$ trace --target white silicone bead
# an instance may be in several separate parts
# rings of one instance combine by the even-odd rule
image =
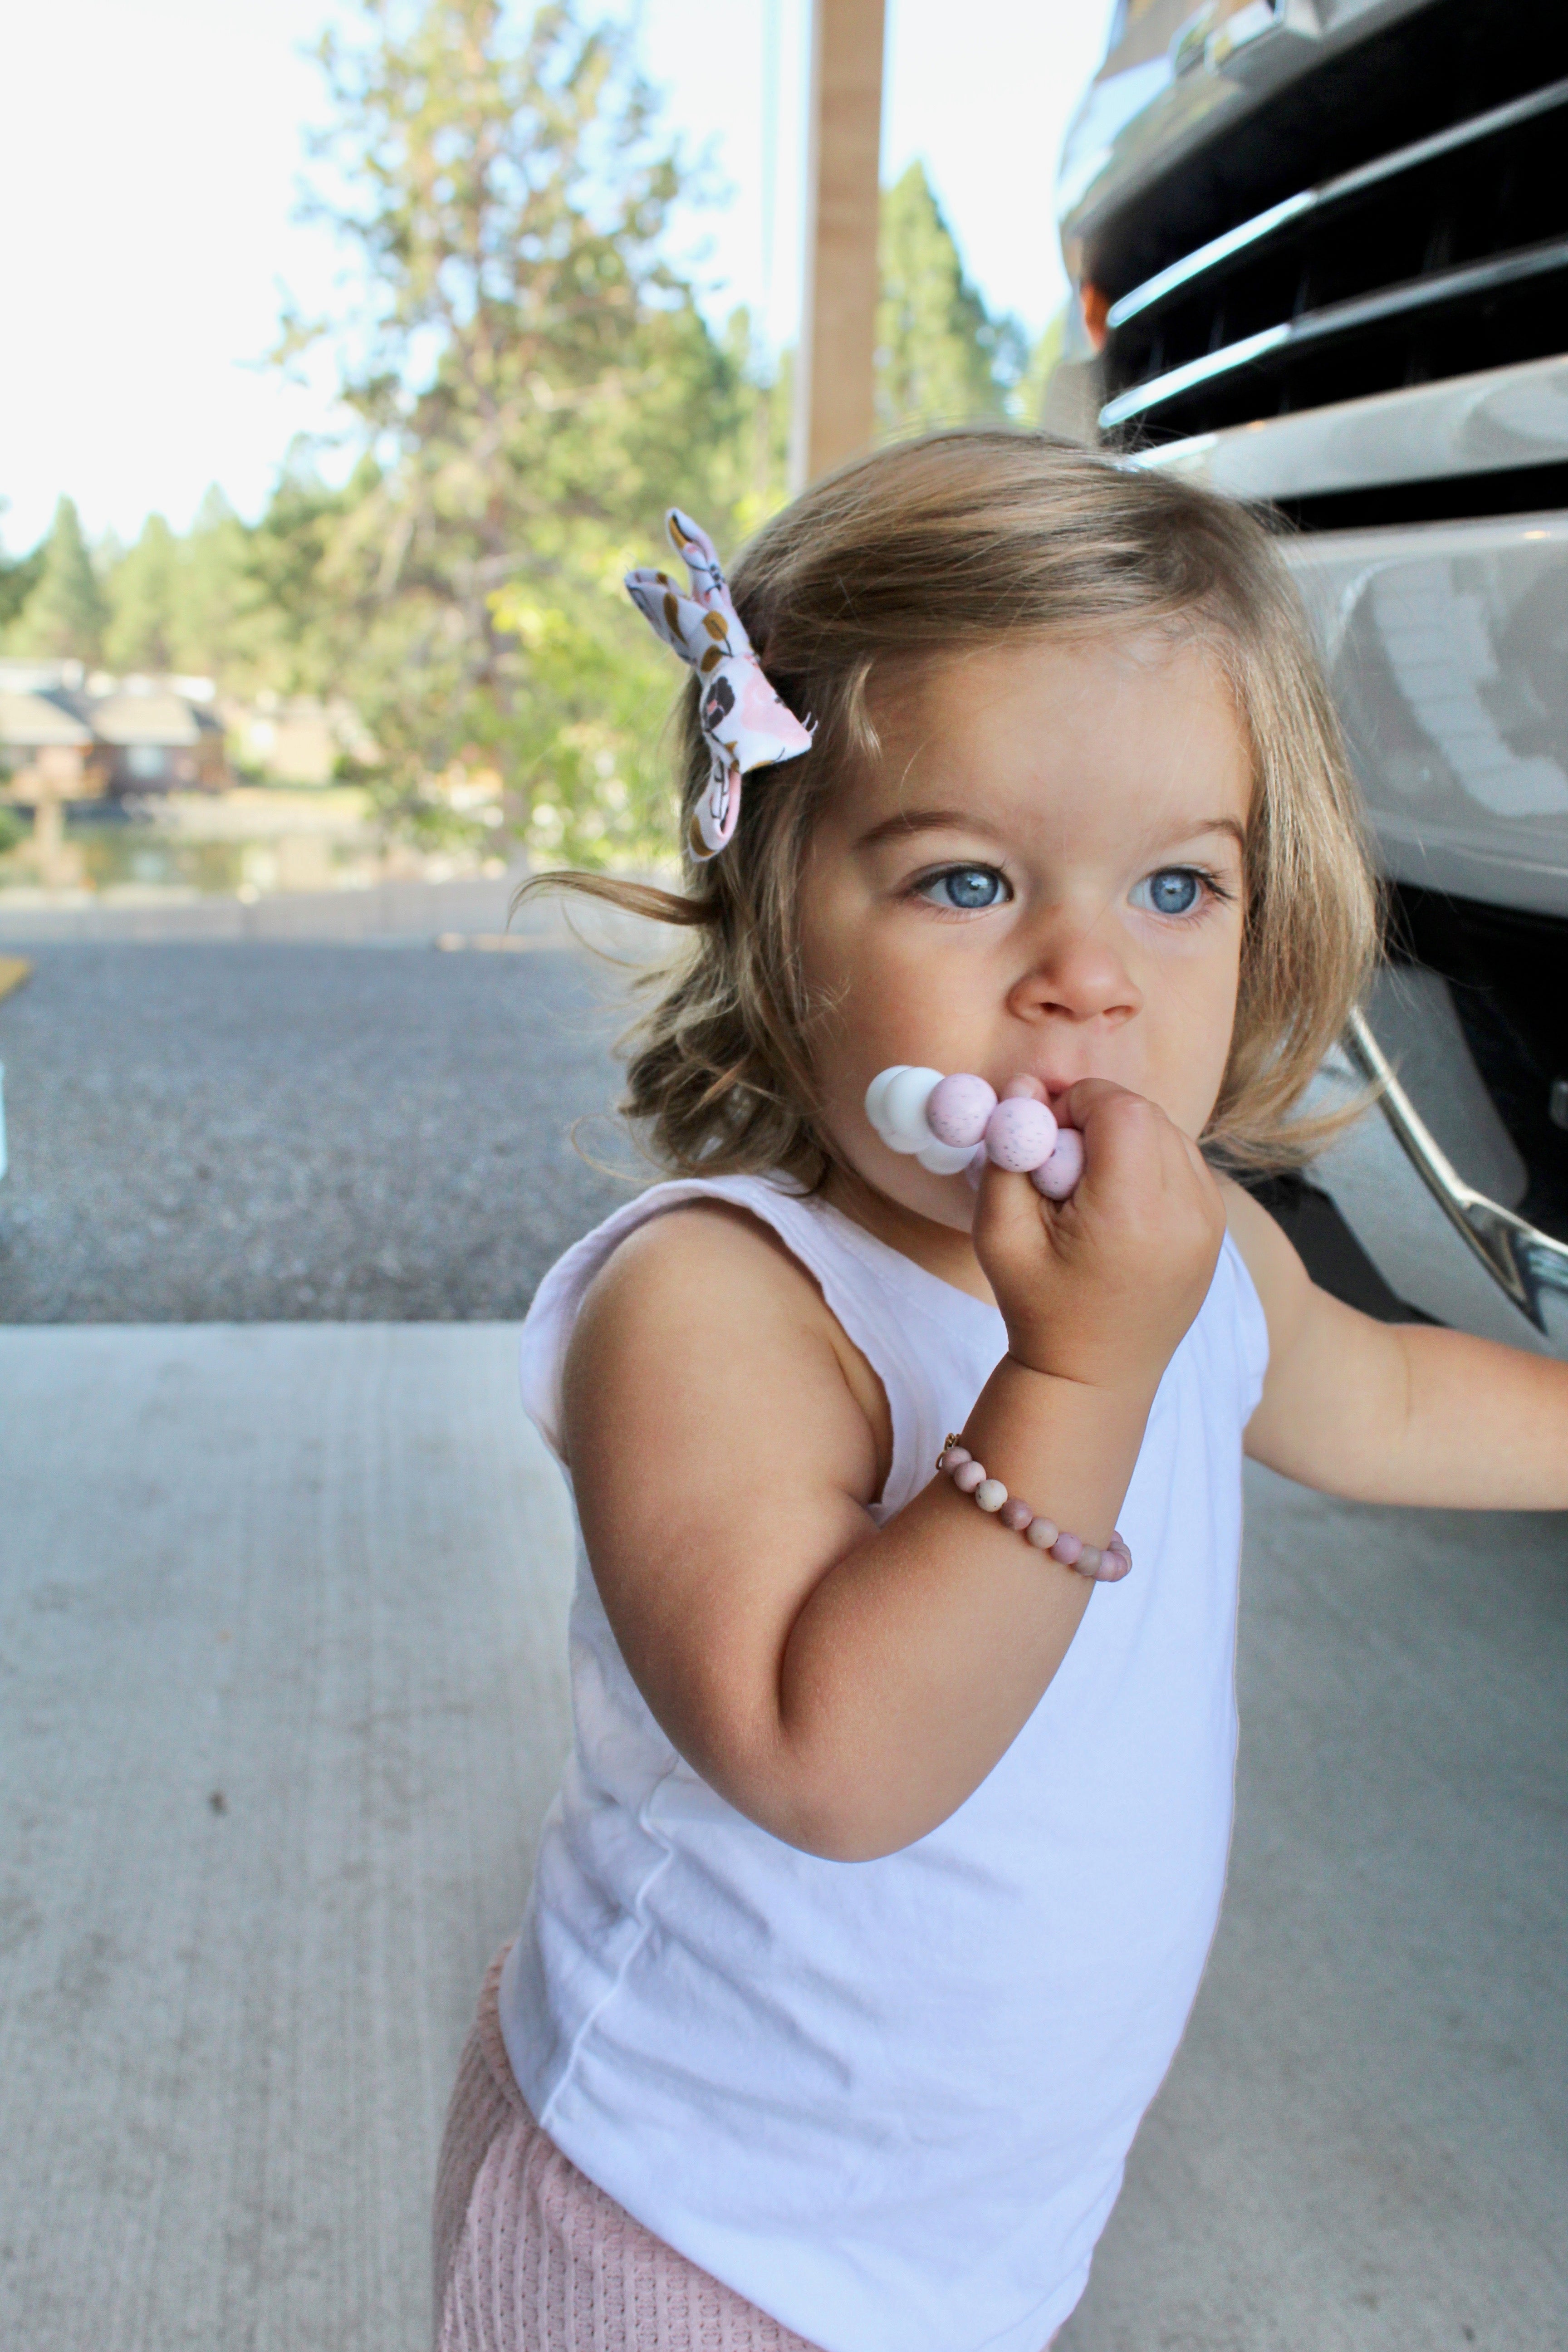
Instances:
[[[925,1105],[942,1075],[932,1068],[908,1066],[899,1071],[880,1098],[880,1133],[892,1150],[913,1154],[936,1140],[925,1118]]]
[[[1008,1491],[1000,1480],[987,1477],[974,1489],[973,1499],[981,1509],[988,1513],[998,1513],[1008,1498]]]
[[[907,1066],[891,1066],[878,1074],[868,1087],[865,1098],[865,1109],[869,1123],[880,1133],[885,1122],[883,1107],[888,1087]]]

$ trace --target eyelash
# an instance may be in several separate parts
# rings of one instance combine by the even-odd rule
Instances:
[[[965,860],[935,869],[916,877],[908,887],[907,896],[921,900],[941,917],[960,919],[994,910],[994,906],[1008,903],[1015,894],[1005,874],[998,867]],[[994,877],[1007,895],[984,908],[967,908],[941,905],[926,895],[935,885],[956,874],[983,874]],[[1156,874],[1177,873],[1196,879],[1209,901],[1221,906],[1233,904],[1236,893],[1227,881],[1214,870],[1192,864],[1158,868],[1142,879],[1152,880]],[[1174,921],[1190,920],[1201,908],[1181,916],[1163,918]]]
[[[1192,877],[1199,883],[1207,899],[1220,906],[1233,903],[1236,894],[1230,884],[1215,871],[1191,863],[1154,869],[1142,880],[1151,881],[1160,875],[1175,874]],[[1194,914],[1203,911],[1199,907],[1186,914],[1164,919],[1171,920],[1192,920]]]
[[[1005,875],[998,867],[976,861],[959,861],[927,872],[914,878],[908,887],[907,896],[921,900],[941,917],[962,919],[971,916],[993,911],[994,907],[1009,902],[1015,894]],[[942,905],[927,896],[928,892],[943,880],[954,875],[983,875],[994,877],[1006,895],[984,907],[970,908]]]

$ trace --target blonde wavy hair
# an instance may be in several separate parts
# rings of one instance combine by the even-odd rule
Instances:
[[[1253,755],[1254,797],[1245,854],[1246,909],[1237,1009],[1227,1066],[1203,1144],[1217,1160],[1255,1171],[1298,1166],[1345,1117],[1307,1120],[1291,1113],[1365,987],[1379,943],[1379,897],[1336,716],[1297,595],[1267,530],[1248,512],[1167,473],[1125,467],[1036,432],[987,428],[939,433],[877,451],[813,486],[762,530],[730,574],[734,601],[772,682],[791,709],[817,719],[812,753],[751,780],[732,842],[707,865],[688,859],[682,893],[584,873],[542,874],[518,896],[566,888],[683,929],[681,950],[639,982],[652,999],[625,1041],[628,1081],[621,1105],[656,1163],[678,1174],[781,1173],[815,1191],[837,1159],[819,1110],[811,1045],[817,1013],[802,982],[796,915],[805,856],[823,805],[879,748],[868,697],[878,673],[1005,642],[1157,629],[1202,642],[1226,675]],[[692,678],[680,703],[683,843],[709,773]]]

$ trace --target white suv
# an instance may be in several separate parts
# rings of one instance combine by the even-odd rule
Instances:
[[[1290,560],[1314,613],[1392,887],[1394,961],[1346,1054],[1362,1073],[1397,1074],[1384,1107],[1314,1171],[1396,1299],[1444,1319],[1568,1355],[1568,0],[1121,0],[1106,59],[1070,130],[1058,185],[1061,238],[1081,307],[1051,401],[1139,463],[1175,467],[1279,514]],[[1333,1255],[1321,1195],[1284,1187],[1285,1208]]]

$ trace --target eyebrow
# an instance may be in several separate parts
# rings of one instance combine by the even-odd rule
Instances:
[[[972,811],[938,809],[921,810],[900,810],[868,830],[855,844],[856,849],[865,849],[894,836],[936,830],[955,830],[984,833],[994,837],[994,829]]]
[[[895,836],[941,830],[979,832],[996,839],[995,829],[972,811],[939,809],[899,811],[869,829],[855,844],[856,850],[865,850]],[[1194,840],[1210,834],[1228,835],[1244,852],[1247,839],[1245,827],[1233,815],[1202,818],[1171,836],[1181,841]]]

